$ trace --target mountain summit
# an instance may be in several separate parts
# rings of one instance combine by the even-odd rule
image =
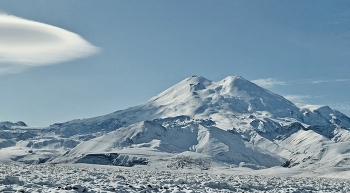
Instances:
[[[300,108],[283,97],[256,85],[240,76],[229,76],[218,82],[214,82],[201,76],[191,76],[182,81],[159,94],[142,104],[134,107],[107,115],[108,118],[117,117],[121,121],[130,124],[140,121],[179,116],[189,116],[199,119],[210,119],[216,122],[221,129],[228,130],[234,128],[250,129],[243,125],[237,125],[243,117],[255,117],[259,119],[270,118],[288,122],[295,121],[305,124],[312,125],[325,126],[334,123],[340,126],[346,127],[350,127],[350,121],[345,115],[326,106],[306,106],[309,108]]]
[[[258,86],[240,76],[230,76],[218,82],[213,82],[200,76],[193,76],[184,80],[154,97],[144,105],[149,106],[155,106],[159,108],[167,109],[167,112],[178,113],[182,115],[206,116],[210,117],[214,114],[223,113],[240,113],[240,114],[244,113],[267,112],[272,116],[277,117],[290,117],[292,112],[297,112],[300,110],[294,104],[282,97]],[[170,115],[161,115],[165,117]]]
[[[185,79],[140,105],[106,115],[87,119],[74,120],[63,123],[56,123],[45,129],[5,127],[0,132],[2,137],[0,141],[0,154],[11,154],[3,157],[4,161],[17,161],[29,163],[41,163],[45,162],[62,163],[92,163],[131,166],[137,164],[156,164],[163,163],[171,168],[175,167],[173,161],[178,160],[175,156],[188,156],[202,163],[212,162],[229,164],[233,167],[248,167],[257,169],[281,165],[289,167],[312,168],[342,166],[350,165],[350,118],[343,114],[326,106],[317,106],[307,105],[299,107],[281,96],[258,86],[240,76],[229,76],[218,82],[211,81],[201,76],[192,76]],[[199,168],[209,168],[208,164],[202,164]]]

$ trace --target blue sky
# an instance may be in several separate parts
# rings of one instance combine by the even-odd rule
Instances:
[[[95,1],[70,1],[66,0],[54,1],[35,0],[31,1],[21,0],[17,1],[0,1],[0,12],[61,28],[79,35],[91,49],[83,51],[89,54],[56,60],[47,65],[34,62],[23,70],[9,69],[0,75],[0,88],[1,92],[0,107],[0,121],[25,121],[28,125],[43,126],[79,118],[87,118],[105,114],[139,104],[189,76],[194,75],[201,75],[213,81],[218,81],[228,76],[240,75],[294,101],[312,104],[325,104],[350,116],[350,68],[348,67],[350,59],[350,1],[267,1],[189,1],[185,0],[171,1],[119,1],[115,0]],[[8,65],[5,61],[1,65],[1,58],[8,57],[0,54],[0,72]],[[39,59],[49,59],[50,55],[42,55]],[[76,54],[74,45],[69,53]],[[0,44],[0,50],[6,46]]]

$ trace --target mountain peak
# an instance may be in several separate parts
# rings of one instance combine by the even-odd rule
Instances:
[[[217,83],[228,84],[234,83],[249,84],[254,84],[248,80],[245,79],[241,76],[227,76],[227,77]],[[189,83],[188,82],[191,84],[195,83],[203,83],[207,82],[208,83],[212,83],[212,81],[202,76],[197,75],[193,75],[189,77],[180,82],[180,83],[183,82]]]
[[[244,95],[244,98],[250,98],[257,94],[262,94],[259,92],[264,91],[265,93],[265,90],[251,82],[247,80],[240,76],[229,76],[224,79],[218,82],[219,85],[222,86],[222,93],[234,95]]]
[[[222,129],[227,130],[233,127],[248,128],[250,124],[241,124],[237,125],[240,120],[248,118],[251,121],[258,119],[259,124],[264,122],[264,118],[269,118],[285,120],[296,120],[308,124],[314,124],[313,120],[317,120],[314,125],[326,125],[332,122],[337,123],[342,126],[350,125],[350,120],[341,119],[341,124],[337,117],[342,117],[343,115],[335,111],[323,109],[316,112],[301,109],[291,102],[279,95],[260,87],[240,76],[229,76],[220,81],[216,82],[207,79],[202,76],[191,76],[183,80],[142,104],[131,108],[113,113],[108,117],[124,117],[120,121],[129,124],[144,120],[152,120],[162,118],[182,116],[188,116],[197,119],[208,119],[213,121]]]
[[[183,115],[192,116],[209,117],[213,116],[213,113],[225,114],[246,113],[250,114],[259,111],[265,111],[276,117],[285,117],[290,116],[290,111],[298,112],[299,110],[294,104],[280,96],[258,86],[240,76],[229,76],[222,80],[217,82],[214,82],[201,76],[192,76],[187,78],[156,96],[144,104],[146,106],[151,107],[158,110],[152,115],[152,118],[157,118]]]
[[[211,82],[213,81],[209,80],[202,76],[193,75],[193,76],[187,78],[180,82],[180,83],[182,82],[192,84],[199,84],[197,83],[204,84],[206,82]]]
[[[237,80],[244,80],[248,81],[241,76],[228,76],[221,81],[223,82],[231,82]]]

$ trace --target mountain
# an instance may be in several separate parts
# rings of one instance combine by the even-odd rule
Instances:
[[[28,163],[94,163],[131,166],[139,164],[172,166],[180,163],[178,157],[195,159],[194,163],[213,163],[212,168],[216,164],[247,167],[258,169],[281,165],[288,167],[312,169],[322,167],[345,167],[349,165],[350,155],[350,118],[340,112],[325,106],[306,105],[299,107],[281,96],[258,86],[251,82],[239,76],[230,76],[216,83],[200,76],[193,76],[187,78],[140,105],[106,115],[87,119],[74,120],[63,123],[56,123],[46,128],[40,129],[23,127],[1,130],[0,137],[4,142],[0,144],[0,156],[7,155],[1,161],[18,161]]]
[[[8,121],[4,121],[6,122],[0,122],[0,127],[6,127],[8,128],[16,126],[27,126],[24,122],[20,121],[19,121],[15,123]]]
[[[93,133],[103,131],[110,131],[115,129],[115,127],[119,127],[146,120],[152,120],[160,118],[175,117],[184,115],[192,117],[196,119],[210,119],[216,122],[217,126],[224,130],[229,130],[233,128],[251,129],[251,126],[242,124],[240,120],[257,119],[278,119],[287,123],[291,121],[296,121],[311,125],[319,125],[326,126],[336,122],[338,126],[350,127],[350,119],[340,112],[333,110],[326,106],[322,106],[318,108],[314,108],[314,106],[307,106],[301,109],[281,96],[264,89],[245,79],[239,76],[235,77],[231,76],[224,79],[218,82],[213,82],[200,76],[192,76],[171,87],[143,104],[103,116],[89,119],[77,120],[70,121],[65,123],[55,124],[50,127],[54,132],[59,132],[60,135],[68,135],[77,134],[83,132]]]

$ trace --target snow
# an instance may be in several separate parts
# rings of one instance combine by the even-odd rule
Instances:
[[[62,192],[72,189],[80,191],[159,192],[265,192],[346,192],[343,182],[327,178],[345,178],[350,175],[350,118],[327,106],[297,106],[281,96],[262,88],[239,76],[230,76],[216,83],[200,76],[192,76],[182,81],[140,105],[106,115],[87,119],[74,120],[63,123],[56,123],[46,128],[29,127],[22,123],[0,122],[0,163],[9,163],[0,167],[12,169],[8,172],[3,173],[4,187],[12,190]],[[26,171],[37,170],[43,173],[34,177],[23,173],[15,167]],[[49,175],[58,181],[48,183],[47,179]],[[34,178],[42,179],[37,183]],[[23,163],[34,165],[17,165]],[[48,174],[44,169],[53,172]]]
[[[181,128],[167,129],[152,122],[147,121],[133,124],[127,127],[121,128],[115,131],[102,136],[81,143],[71,150],[65,157],[69,159],[85,154],[104,152],[121,152],[121,150],[140,148],[147,149],[147,148],[154,149],[164,152],[175,153],[179,153],[190,150],[194,152],[201,153],[208,155],[219,161],[229,162],[233,164],[238,164],[245,161],[251,163],[269,167],[279,165],[282,163],[280,160],[261,153],[246,145],[244,141],[238,136],[215,127],[205,127],[199,124],[188,124]]]
[[[222,173],[218,174],[214,171],[203,172],[199,173],[162,171],[150,170],[131,169],[119,167],[108,166],[74,165],[33,165],[15,164],[0,164],[0,191],[5,192],[69,192],[73,191],[78,192],[167,192],[269,192],[350,192],[349,180],[345,179],[336,179],[320,177],[280,176],[265,175],[268,171],[264,170],[264,175],[260,174],[241,174],[245,172],[233,172],[229,174]],[[282,169],[280,173],[284,173]]]

